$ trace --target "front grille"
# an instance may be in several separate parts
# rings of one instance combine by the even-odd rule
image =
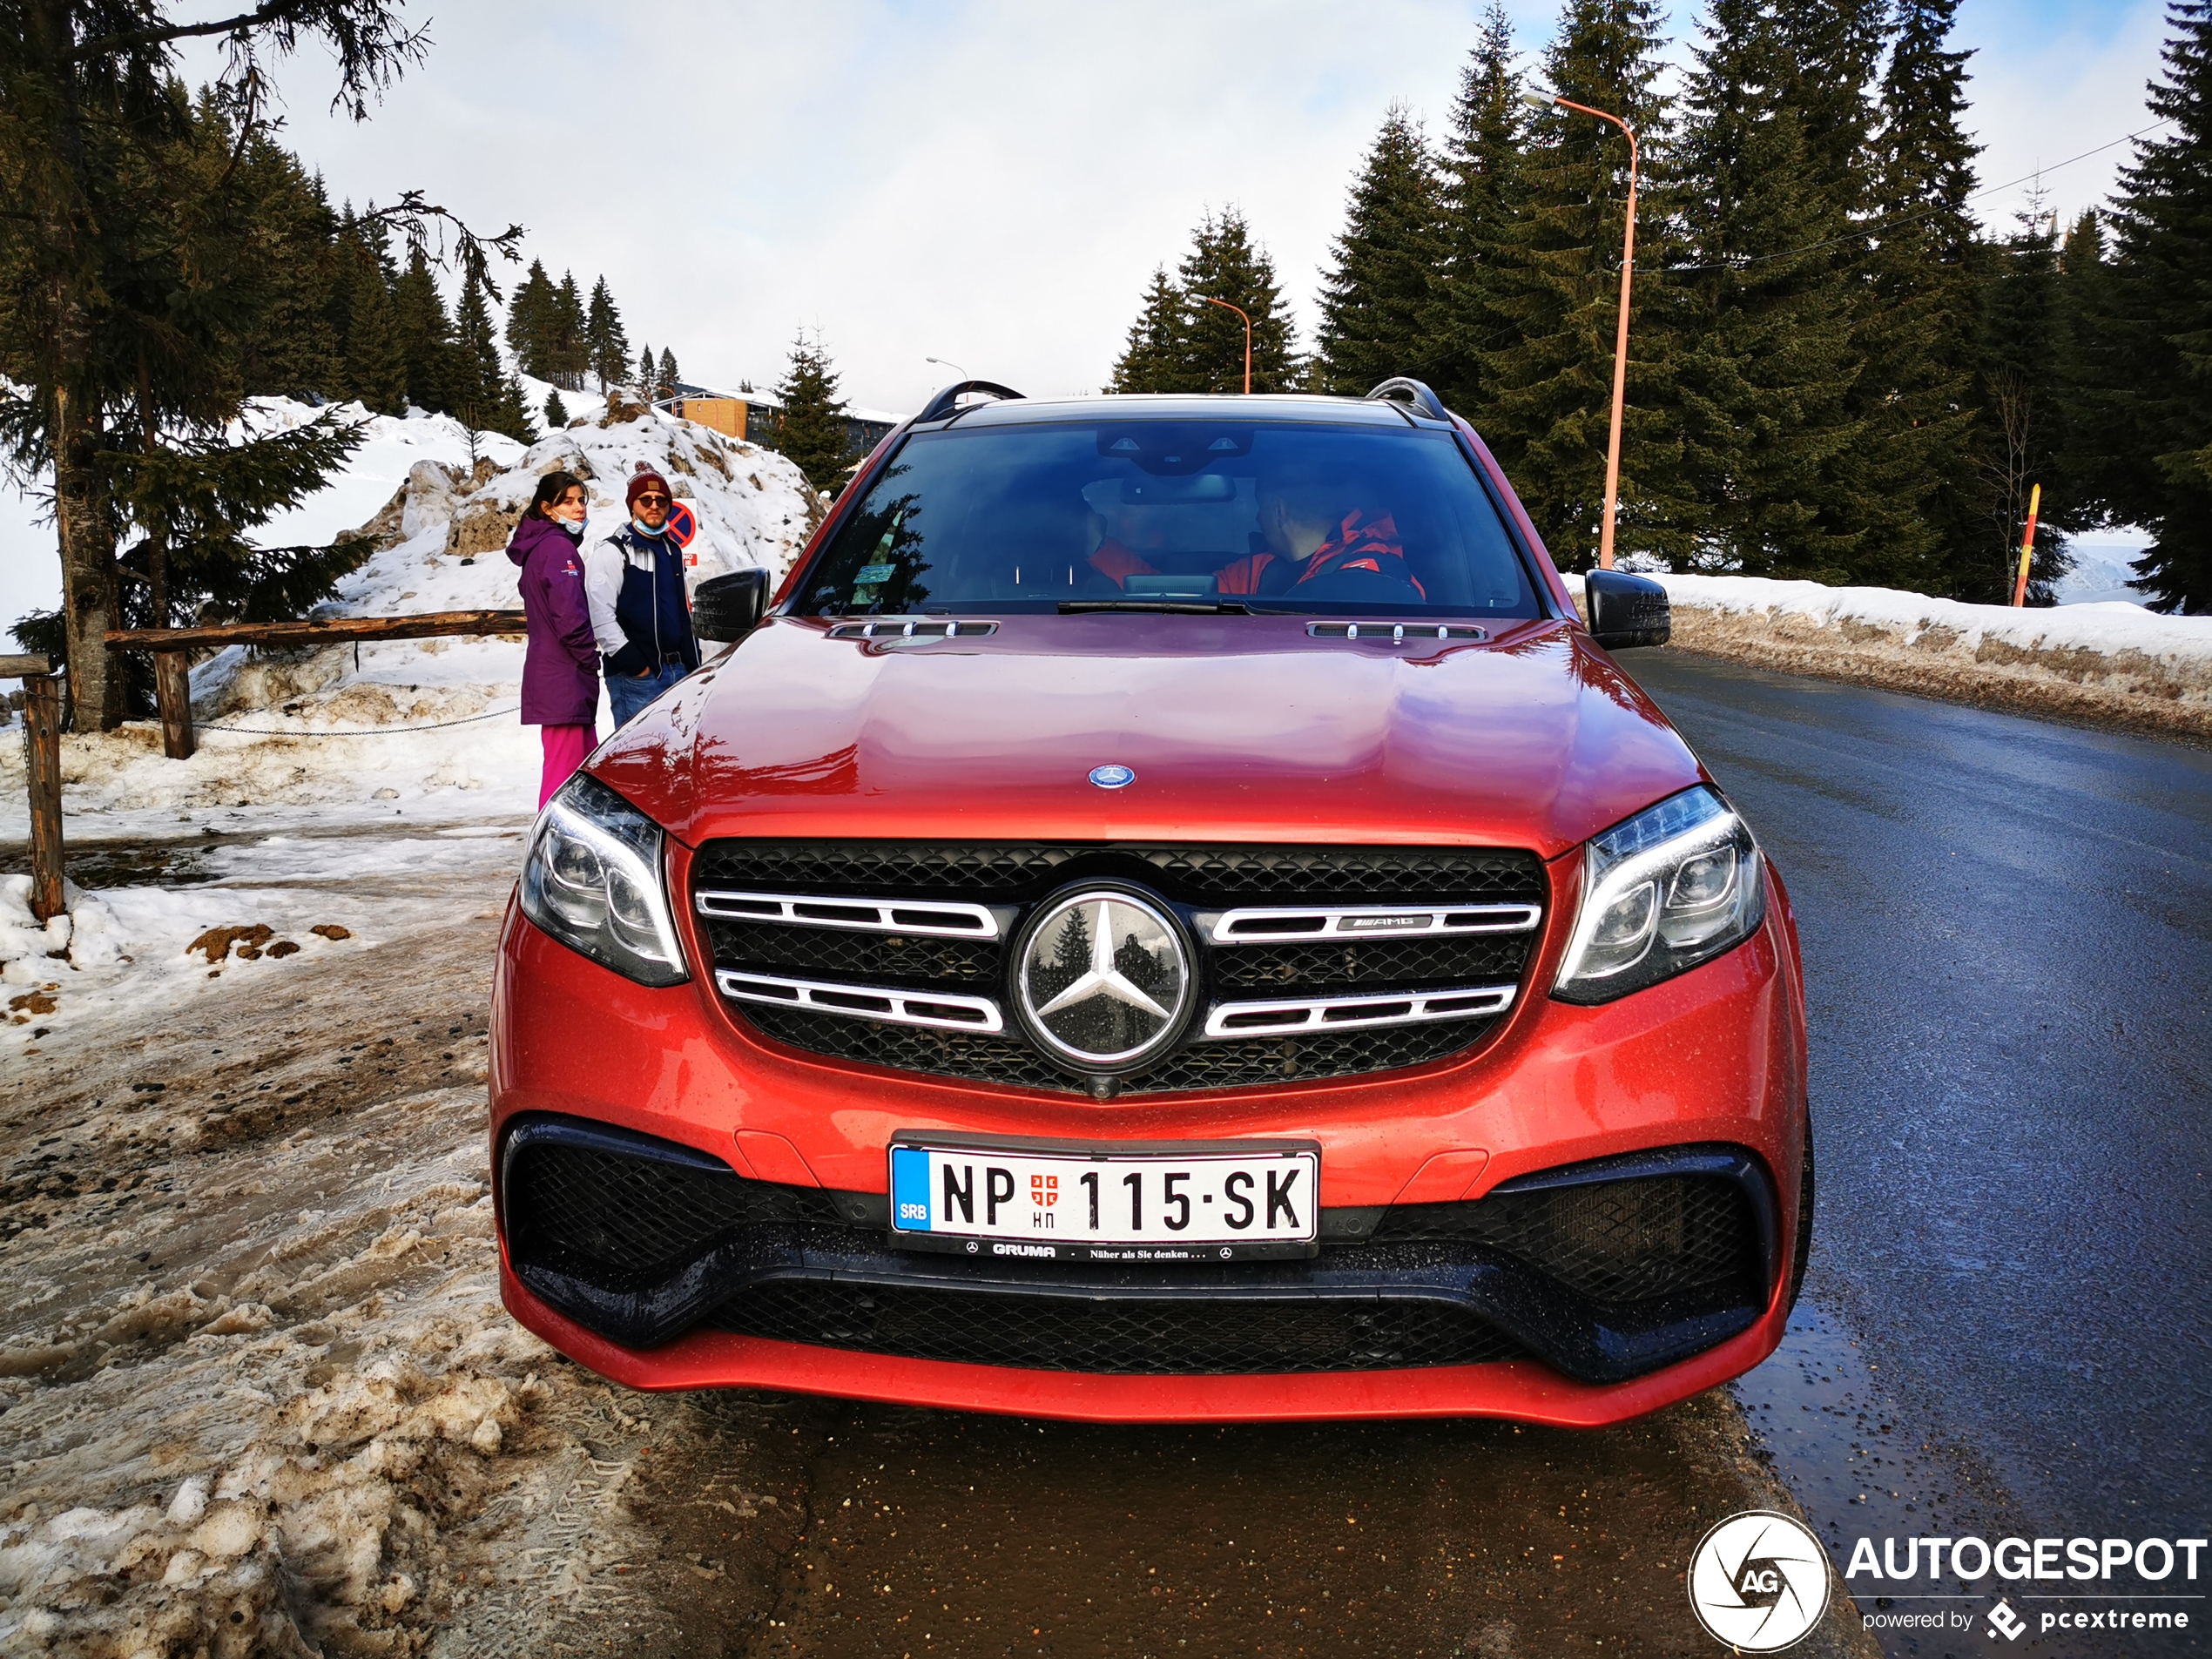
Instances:
[[[1666,1175],[1564,1187],[1497,1191],[1477,1202],[1392,1206],[1372,1236],[1373,1243],[1458,1243],[1489,1245],[1532,1265],[1577,1295],[1611,1306],[1653,1297],[1757,1282],[1760,1276],[1760,1241],[1757,1219],[1743,1185],[1723,1176]]]
[[[990,941],[845,930],[705,915],[698,919],[718,969],[822,977],[858,986],[915,992],[956,989],[1007,1001],[1008,951],[1028,907],[1073,881],[1109,879],[1140,884],[1189,912],[1254,905],[1542,903],[1548,891],[1541,863],[1527,852],[1471,848],[718,841],[704,846],[693,865],[694,888],[884,900],[957,899],[1002,907],[1002,938]],[[1198,948],[1199,1002],[1520,982],[1539,930]],[[1123,1094],[1224,1089],[1316,1081],[1430,1063],[1478,1044],[1498,1026],[1495,1017],[1244,1042],[1201,1041],[1197,1021],[1184,1044],[1118,1086]],[[795,1049],[891,1069],[1046,1091],[1080,1092],[1087,1081],[1048,1059],[1018,1034],[974,1035],[752,1003],[726,1003],[733,1016]]]
[[[1394,1369],[1480,1363],[1511,1358],[1521,1351],[1510,1337],[1460,1307],[1425,1301],[1094,1298],[985,1293],[933,1288],[772,1283],[736,1297],[705,1321],[713,1328],[744,1335],[901,1357],[1037,1369],[1124,1375],[1268,1374]]]

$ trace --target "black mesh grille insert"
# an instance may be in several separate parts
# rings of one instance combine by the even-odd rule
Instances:
[[[1183,902],[1390,899],[1448,902],[1462,899],[1541,903],[1547,892],[1540,861],[1525,852],[1467,848],[995,844],[962,845],[833,841],[780,842],[726,840],[705,843],[693,865],[695,885],[890,896],[966,896],[1010,901],[1037,898],[1066,881],[1095,874],[1140,880]]]
[[[1299,1300],[1084,1298],[1026,1294],[1016,1296],[919,1287],[771,1283],[732,1298],[706,1321],[715,1328],[745,1335],[911,1358],[1102,1374],[1269,1374],[1391,1369],[1480,1363],[1513,1357],[1518,1345],[1479,1318],[1447,1305],[1410,1300],[1307,1298]]]
[[[772,968],[859,979],[971,985],[986,981],[995,988],[1001,958],[997,944],[920,935],[899,935],[724,921],[702,917],[718,966]]]
[[[1541,864],[1529,853],[1448,847],[1182,846],[1102,844],[988,845],[718,840],[703,847],[694,865],[694,887],[884,899],[948,897],[1024,907],[1078,879],[1133,880],[1194,910],[1264,903],[1542,902],[1547,891]],[[1352,945],[1285,943],[1199,949],[1201,1001],[1353,992],[1367,987],[1432,988],[1519,982],[1538,934],[1366,939]],[[701,918],[717,966],[921,991],[938,986],[1005,998],[1005,945]],[[1327,1079],[1429,1063],[1482,1042],[1498,1022],[1474,1020],[1249,1042],[1186,1042],[1149,1070],[1121,1081],[1123,1094],[1243,1088]],[[1081,1092],[1086,1080],[1044,1058],[1015,1028],[999,1037],[947,1033],[749,1003],[728,1003],[732,1015],[779,1041],[816,1053],[894,1069],[1055,1092]]]
[[[518,1259],[553,1262],[612,1289],[664,1277],[700,1254],[718,1239],[750,1224],[840,1221],[826,1192],[748,1180],[735,1174],[568,1144],[544,1143],[522,1147],[507,1170],[502,1201],[510,1250]]]
[[[1224,989],[1257,997],[1303,989],[1339,989],[1380,985],[1500,983],[1517,981],[1528,951],[1527,934],[1472,934],[1343,944],[1317,943],[1253,946],[1213,951],[1211,956],[1216,983]]]
[[[1123,1095],[1211,1089],[1311,1081],[1428,1063],[1467,1047],[1487,1034],[1495,1022],[1468,1020],[1290,1039],[1191,1043],[1172,1051],[1158,1065],[1123,1084]],[[961,1077],[1006,1086],[1074,1092],[1083,1085],[1017,1037],[976,1035],[843,1018],[749,1003],[742,1013],[768,1035],[809,1050],[905,1070]]]
[[[1456,1242],[1490,1245],[1530,1264],[1584,1298],[1613,1305],[1660,1295],[1761,1280],[1760,1239],[1750,1202],[1737,1183],[1719,1176],[1658,1176],[1556,1188],[1498,1192],[1474,1203],[1393,1206],[1372,1235],[1373,1243]]]

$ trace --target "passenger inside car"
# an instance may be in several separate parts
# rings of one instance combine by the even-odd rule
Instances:
[[[1393,514],[1363,500],[1358,486],[1342,477],[1277,474],[1260,479],[1258,492],[1258,548],[1216,572],[1218,592],[1224,595],[1277,595],[1298,590],[1301,597],[1360,602],[1426,602],[1426,590],[1407,563]]]

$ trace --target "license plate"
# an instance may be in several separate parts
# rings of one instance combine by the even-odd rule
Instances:
[[[1308,1142],[1165,1146],[1114,1149],[1014,1147],[932,1139],[894,1143],[889,1152],[893,1243],[904,1246],[994,1258],[1128,1262],[1196,1262],[1312,1255],[1318,1233],[1318,1146]]]

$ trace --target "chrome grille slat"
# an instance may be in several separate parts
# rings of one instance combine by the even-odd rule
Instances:
[[[694,902],[701,914],[738,921],[882,933],[994,941],[1001,936],[997,915],[988,907],[952,900],[887,900],[839,895],[779,894],[707,889],[697,893]]]
[[[1336,906],[1241,907],[1206,919],[1204,933],[1211,944],[1231,946],[1341,939],[1385,940],[1450,934],[1513,933],[1534,930],[1541,916],[1541,907],[1532,904],[1495,905],[1477,902],[1442,906]]]
[[[803,980],[725,968],[716,971],[716,984],[724,995],[736,1000],[879,1022],[995,1035],[1005,1029],[1001,1009],[995,1000],[959,993]],[[934,1012],[931,1009],[958,1009],[961,1016]]]
[[[1203,1029],[1206,1040],[1219,1041],[1291,1035],[1312,1031],[1361,1029],[1494,1016],[1503,1013],[1514,1001],[1517,987],[1504,985],[1416,992],[1259,1000],[1218,1003],[1209,1009]]]

